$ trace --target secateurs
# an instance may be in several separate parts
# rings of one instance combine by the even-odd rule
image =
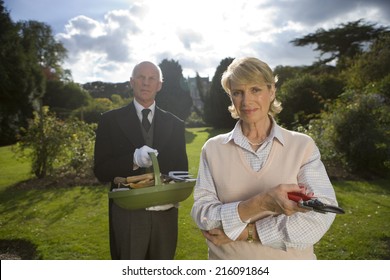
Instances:
[[[289,194],[288,192],[288,198],[298,203],[300,207],[318,212],[324,214],[328,212],[339,214],[343,214],[346,212],[341,208],[337,206],[329,205],[328,205],[322,202],[316,198],[315,197],[311,197],[303,193],[294,192],[290,192]]]
[[[189,173],[190,172],[184,171],[171,171],[168,173],[168,177],[169,177],[176,181],[180,181],[193,182],[197,180],[193,178],[192,177]]]

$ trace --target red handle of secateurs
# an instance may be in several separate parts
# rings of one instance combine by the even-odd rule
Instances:
[[[292,200],[296,202],[299,202],[300,200],[307,201],[312,199],[312,197],[310,197],[303,193],[294,192],[290,192],[288,193],[288,197],[291,201]]]

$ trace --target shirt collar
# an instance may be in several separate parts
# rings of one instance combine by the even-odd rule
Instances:
[[[150,121],[152,119],[153,119],[154,114],[156,105],[156,102],[152,102],[154,103],[149,107],[147,108],[143,107],[139,102],[138,103],[135,99],[133,100],[136,111],[138,116],[141,121],[142,119],[142,110],[145,109],[150,109],[151,111],[151,112],[148,117]]]
[[[242,132],[241,125],[241,121],[239,120],[236,124],[233,130],[229,133],[228,133],[226,138],[224,142],[223,143],[225,144],[231,141],[234,141],[237,145],[241,145],[241,143],[245,137]],[[275,138],[283,145],[284,145],[284,140],[281,127],[278,125],[272,116],[270,116],[272,123],[272,127],[270,133],[264,142],[270,141]]]

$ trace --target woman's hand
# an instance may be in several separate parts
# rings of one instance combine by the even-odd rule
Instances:
[[[213,243],[214,245],[219,246],[232,242],[233,242],[224,232],[223,230],[217,228],[206,231],[202,230],[202,233],[206,239]]]
[[[206,238],[216,246],[220,246],[234,241],[229,238],[224,232],[224,231],[218,228],[217,228],[207,231],[203,231],[202,229],[202,233],[204,236]],[[236,240],[237,241],[246,241],[248,238],[248,225],[241,233]],[[260,241],[256,228],[255,224],[251,225],[253,228],[252,237],[254,241]]]
[[[313,196],[313,193],[307,193],[306,187],[302,187],[295,184],[281,184],[263,193],[259,194],[245,201],[243,201],[239,204],[238,209],[241,220],[245,221],[253,219],[254,216],[258,218],[253,220],[258,220],[262,212],[269,214],[271,212],[275,214],[282,214],[290,216],[298,212],[307,212],[311,210],[300,207],[297,202],[293,201],[288,198],[288,193],[291,192],[303,193],[311,197]],[[201,230],[204,237],[215,245],[220,246],[228,243],[233,242],[224,232],[222,229],[216,228],[207,231]],[[243,231],[237,240],[246,240],[248,235],[247,231]],[[259,240],[256,230],[254,239]]]
[[[244,221],[250,220],[252,222],[265,217],[273,213],[273,215],[278,215],[282,214],[290,216],[298,212],[306,212],[310,210],[299,207],[298,203],[289,199],[287,194],[290,192],[306,193],[306,189],[295,184],[281,184],[263,193],[261,193],[245,201],[240,202],[238,209],[241,220]],[[311,196],[314,195],[310,193],[307,195]]]
[[[313,197],[313,193],[306,193],[307,191],[305,187],[299,186],[295,184],[281,184],[271,189],[264,194],[262,203],[263,203],[265,208],[273,212],[290,216],[298,212],[307,212],[308,210],[301,207],[294,201],[290,200],[288,197],[288,193],[290,192],[303,193]]]

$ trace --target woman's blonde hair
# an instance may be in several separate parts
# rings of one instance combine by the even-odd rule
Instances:
[[[231,90],[230,86],[232,82],[240,84],[249,84],[253,83],[264,82],[270,89],[275,86],[277,81],[277,77],[273,75],[271,68],[264,62],[256,58],[250,57],[246,57],[244,58],[238,58],[234,59],[232,63],[228,66],[227,70],[223,74],[221,80],[221,84],[227,94],[231,97]],[[281,112],[282,108],[281,104],[277,99],[276,101],[276,94],[270,105],[269,113],[273,116]],[[232,118],[238,119],[239,117],[236,110],[232,102],[228,109],[231,114]]]

